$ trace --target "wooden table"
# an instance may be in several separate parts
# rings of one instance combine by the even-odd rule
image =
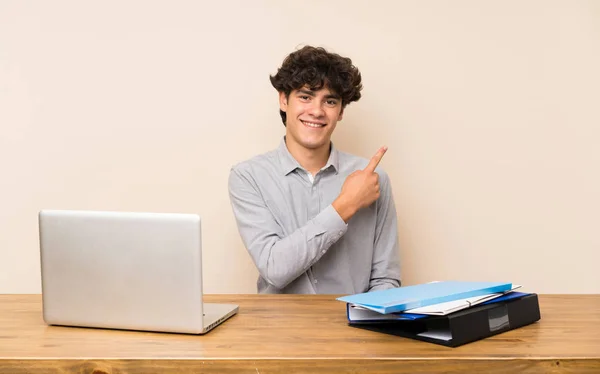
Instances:
[[[325,295],[209,295],[204,298],[209,302],[239,303],[240,313],[204,336],[47,326],[42,321],[41,295],[0,295],[0,373],[150,373],[272,373],[276,372],[337,373],[375,372],[394,373],[427,373],[434,372],[457,373],[600,373],[600,295],[540,295],[540,306],[542,319],[535,324],[456,348],[451,348],[350,327],[346,323],[345,304]]]

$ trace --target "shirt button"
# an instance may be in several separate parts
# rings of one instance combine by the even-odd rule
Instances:
[[[318,282],[316,278],[313,282],[315,283],[313,284],[317,284]]]

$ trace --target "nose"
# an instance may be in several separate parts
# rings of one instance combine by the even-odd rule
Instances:
[[[311,105],[309,109],[309,114],[313,116],[314,117],[318,118],[322,116],[323,116],[324,112],[320,102],[319,104],[316,99]]]

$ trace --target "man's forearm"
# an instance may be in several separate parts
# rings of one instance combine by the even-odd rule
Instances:
[[[324,255],[327,251],[347,230],[347,226],[332,206],[329,206],[314,218],[288,236],[284,237],[280,234],[276,234],[278,228],[269,229],[268,227],[259,226],[250,218],[238,218],[242,238],[252,257],[262,277],[276,288],[282,289],[306,271]]]

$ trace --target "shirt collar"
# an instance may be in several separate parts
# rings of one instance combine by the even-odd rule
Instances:
[[[281,163],[283,175],[287,175],[296,169],[299,168],[304,170],[295,158],[291,154],[287,148],[285,141],[285,136],[284,136],[277,151]],[[320,170],[324,170],[330,167],[333,167],[336,173],[339,171],[339,155],[337,149],[334,147],[333,142],[330,142],[330,154],[326,165]]]

